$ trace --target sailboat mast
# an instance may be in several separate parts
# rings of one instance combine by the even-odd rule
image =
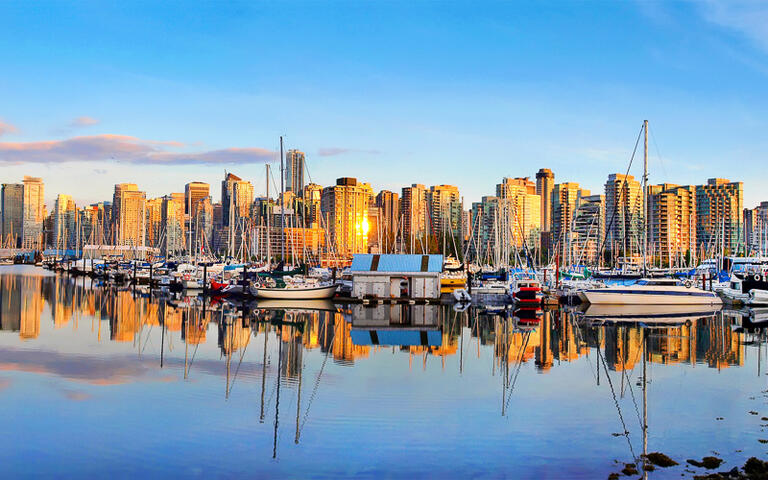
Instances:
[[[284,233],[285,229],[284,200],[284,177],[285,179],[284,170],[283,138],[281,135],[280,140],[280,152],[281,186],[280,206],[281,210],[281,236],[282,240],[281,245],[281,259],[284,263],[285,259],[285,242]]]
[[[643,183],[643,203],[645,215],[643,221],[644,226],[643,237],[643,271],[644,275],[647,274],[647,263],[648,241],[648,222],[649,216],[648,193],[648,188],[647,184],[648,180],[648,120],[644,120],[644,160]]]
[[[271,270],[271,243],[270,239],[271,235],[270,219],[272,212],[270,204],[269,188],[270,176],[270,165],[266,163],[266,218],[266,250],[267,264],[269,269]]]

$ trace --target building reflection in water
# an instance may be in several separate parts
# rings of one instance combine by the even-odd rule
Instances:
[[[26,276],[0,274],[0,329],[17,333],[22,340],[34,340],[41,335],[40,321],[47,305],[54,328],[82,328],[77,323],[83,318],[90,319],[90,328],[99,340],[106,339],[100,322],[108,322],[108,339],[115,342],[138,343],[145,327],[161,327],[168,332],[176,332],[187,345],[205,345],[210,324],[215,324],[218,346],[224,356],[243,351],[259,333],[273,333],[282,341],[285,356],[280,368],[285,377],[294,378],[301,369],[304,352],[318,349],[338,364],[349,365],[369,357],[382,350],[398,350],[415,357],[437,356],[443,359],[458,355],[467,358],[483,347],[490,347],[498,364],[533,362],[539,373],[546,373],[561,362],[572,362],[596,349],[601,349],[610,370],[632,370],[643,357],[643,334],[636,324],[593,325],[578,320],[573,313],[563,310],[538,311],[532,322],[527,323],[511,311],[484,311],[479,309],[457,312],[446,306],[426,305],[331,306],[315,309],[269,307],[246,310],[224,302],[212,305],[199,299],[159,299],[128,289],[119,290],[92,286],[90,279],[61,276]],[[719,314],[679,324],[655,327],[648,333],[648,361],[660,364],[705,364],[713,368],[744,365],[744,333]],[[476,345],[463,341],[468,336]]]

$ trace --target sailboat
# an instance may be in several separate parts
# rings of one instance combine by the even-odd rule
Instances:
[[[633,285],[591,289],[585,290],[582,294],[583,298],[591,304],[628,305],[721,305],[722,301],[716,293],[697,288],[690,280],[683,283],[676,279],[660,279],[642,278]],[[643,270],[646,270],[648,231],[647,211],[648,199],[648,120],[643,122],[644,142],[643,203],[646,207],[643,234]]]
[[[268,299],[293,300],[312,300],[333,298],[339,285],[332,282],[322,281],[313,278],[295,277],[283,274],[282,278],[267,278],[260,282],[249,287],[250,293],[257,298]],[[284,194],[284,167],[283,138],[280,136],[281,187],[282,194]],[[283,253],[281,258],[285,259],[285,235],[284,220],[281,219],[281,232],[283,237],[282,244]],[[281,204],[281,215],[284,215],[284,209]]]

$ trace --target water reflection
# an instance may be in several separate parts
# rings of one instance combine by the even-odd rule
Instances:
[[[704,365],[717,371],[746,365],[750,346],[760,348],[766,337],[753,311],[678,311],[652,312],[552,310],[502,308],[455,310],[449,306],[421,305],[348,305],[265,302],[240,303],[217,299],[161,295],[156,292],[101,287],[84,278],[35,274],[10,268],[0,270],[0,363],[3,371],[52,376],[89,385],[162,384],[187,380],[184,390],[174,389],[174,394],[208,389],[223,401],[248,405],[230,414],[240,419],[253,418],[268,438],[271,455],[278,459],[286,445],[279,440],[289,435],[293,445],[303,444],[314,414],[323,419],[309,435],[308,454],[323,449],[323,439],[334,438],[336,429],[356,435],[344,422],[345,412],[332,409],[337,403],[370,423],[376,421],[356,410],[358,403],[374,405],[384,414],[413,421],[407,409],[394,411],[379,403],[410,394],[436,401],[405,380],[410,371],[432,372],[419,380],[436,391],[449,391],[458,398],[467,390],[484,399],[486,394],[497,399],[487,403],[487,411],[474,404],[476,421],[484,425],[466,441],[510,433],[486,418],[513,417],[526,431],[542,427],[520,418],[514,402],[531,401],[538,388],[568,396],[549,377],[571,386],[590,399],[611,398],[602,388],[609,387],[622,423],[633,411],[641,364],[683,368]],[[566,404],[536,405],[553,419]],[[67,398],[89,399],[94,394],[67,387]],[[631,448],[639,430],[628,425],[621,427]],[[586,477],[605,474],[605,469],[582,465]],[[419,408],[417,412],[444,424],[446,418]],[[394,432],[380,448],[398,445]],[[614,444],[611,456],[627,455]],[[595,398],[582,386],[598,388]],[[755,367],[760,375],[760,349]],[[603,409],[593,415],[611,416]],[[570,434],[562,442],[576,441]],[[407,383],[399,392],[397,382]],[[248,423],[249,434],[257,427]],[[590,459],[598,465],[603,457]]]

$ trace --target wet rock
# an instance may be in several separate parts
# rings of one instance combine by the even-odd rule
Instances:
[[[673,466],[679,464],[666,455],[660,452],[654,452],[646,455],[646,458],[653,464],[657,466],[665,468]]]
[[[768,475],[768,463],[760,460],[755,457],[750,457],[747,461],[743,467],[743,469],[746,474],[756,478],[766,478]]]
[[[608,475],[608,480],[618,480],[620,477],[621,476],[617,473],[612,473]]]
[[[768,443],[768,439],[759,439],[758,441],[763,444],[764,444]]]
[[[622,471],[623,474],[627,476],[634,475],[638,474],[639,473],[635,465],[630,463],[626,464],[625,463],[625,467]]]
[[[700,461],[689,459],[688,458],[687,463],[697,467],[709,469],[714,469],[719,467],[723,463],[722,459],[712,456],[706,456]]]
[[[766,416],[760,418],[762,419],[760,420],[764,421],[768,421],[768,417],[764,417]]]
[[[717,417],[716,420],[720,421],[724,420],[724,417]]]
[[[652,464],[644,464],[641,468],[645,471],[653,471],[657,468]]]

